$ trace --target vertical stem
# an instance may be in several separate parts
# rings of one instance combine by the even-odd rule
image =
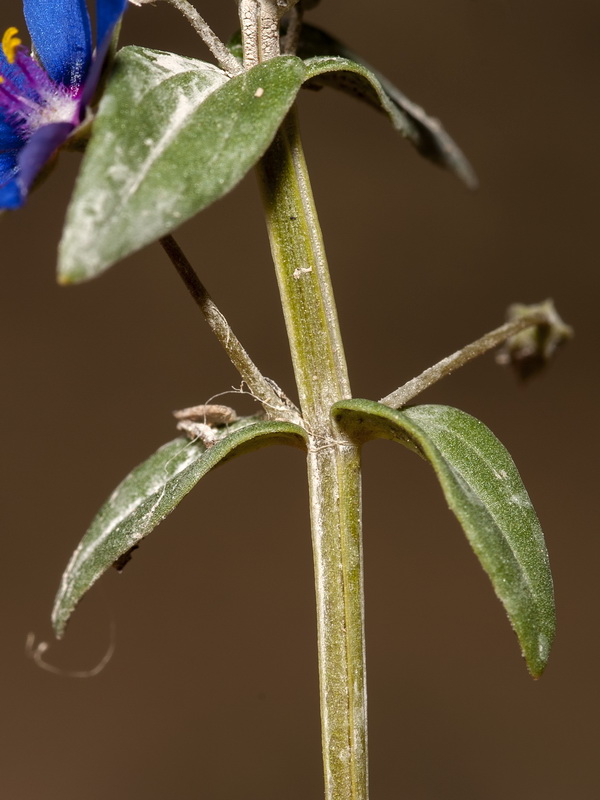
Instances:
[[[299,135],[295,113],[291,112],[261,163],[259,171],[267,215],[270,243],[276,271],[302,410],[308,424],[317,433],[322,425],[326,434],[330,430],[329,409],[333,403],[351,396],[350,386],[331,282],[320,227],[315,207]]]
[[[258,167],[272,250],[304,421],[309,435],[308,474],[316,592],[321,719],[326,800],[367,800],[367,738],[360,474],[359,448],[334,426],[329,413],[332,403],[351,396],[348,376],[328,267],[295,117],[292,112]]]
[[[279,24],[282,11],[277,5],[276,0],[239,0],[239,12],[244,54],[244,68],[248,69],[280,54]]]
[[[307,459],[315,579],[322,744],[325,790],[325,800],[368,800],[366,679],[364,636],[364,618],[360,490],[360,463],[358,449],[352,445],[321,445],[314,440]]]

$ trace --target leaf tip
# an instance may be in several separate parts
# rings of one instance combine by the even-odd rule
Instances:
[[[534,680],[539,679],[543,674],[548,662],[554,636],[554,628],[547,633],[540,631],[535,642],[532,647],[530,653],[524,648],[524,655],[529,673]]]
[[[69,253],[67,253],[61,240],[58,251],[57,278],[57,283],[62,286],[74,285],[86,279],[85,273]]]
[[[57,277],[57,283],[62,286],[66,286],[71,285],[77,282],[75,278],[71,275],[63,272],[58,272]]]
[[[481,186],[477,175],[474,169],[467,161],[459,175],[468,190],[475,191]]]
[[[57,272],[57,281],[59,285],[64,286],[74,285],[85,282],[96,276],[97,271],[88,269],[86,265],[76,262],[59,258],[59,262]]]
[[[61,640],[64,635],[69,616],[69,615],[61,605],[57,602],[53,610],[51,617],[51,621],[55,636],[57,640]]]
[[[54,603],[51,614],[51,623],[56,639],[61,640],[64,635],[69,621],[81,597],[74,589],[72,581],[70,579],[70,569],[73,562],[74,555],[69,565],[63,574],[59,588],[55,597]]]

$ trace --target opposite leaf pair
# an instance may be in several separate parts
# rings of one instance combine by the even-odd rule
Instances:
[[[335,404],[332,409],[333,422],[359,444],[378,437],[398,441],[423,456],[433,466],[449,506],[456,515],[472,547],[491,580],[515,630],[530,671],[535,678],[543,672],[554,635],[553,589],[546,548],[538,520],[511,456],[484,424],[464,412],[447,406],[423,405],[397,411],[369,400],[350,400]],[[276,443],[306,448],[306,433],[300,426],[279,422],[265,422],[249,416],[221,429],[217,443],[208,450],[201,442],[187,442],[181,437],[166,445],[134,470],[119,486],[99,512],[66,568],[53,613],[53,623],[59,637],[79,600],[105,571],[133,548],[165,518],[208,471],[238,455]]]

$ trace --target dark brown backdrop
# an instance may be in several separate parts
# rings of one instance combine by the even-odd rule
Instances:
[[[549,372],[524,390],[488,357],[428,392],[425,399],[459,406],[483,419],[511,449],[542,519],[555,572],[559,631],[547,674],[536,684],[528,677],[509,625],[425,464],[389,442],[372,444],[365,451],[366,576],[372,797],[418,800],[596,799],[600,794],[597,764],[598,672],[597,373],[598,88],[600,5],[594,0],[549,3],[545,0],[421,0],[417,2],[325,0],[311,18],[357,47],[412,97],[441,118],[470,155],[482,182],[475,194],[417,157],[380,116],[334,93],[307,94],[300,99],[305,142],[327,243],[355,394],[376,399],[432,362],[502,321],[507,303],[553,298],[578,335]],[[98,506],[126,472],[174,434],[170,409],[204,401],[238,382],[158,247],[148,248],[90,284],[64,290],[54,283],[55,249],[78,158],[63,155],[59,169],[21,212],[2,218],[2,518],[0,602],[2,613],[0,796],[9,800],[166,800],[306,800],[322,796],[311,564],[302,455],[272,448],[237,461],[209,476],[145,544],[123,575],[109,574],[78,610],[64,643],[51,647],[47,659],[63,669],[88,669],[101,658],[116,627],[116,654],[102,675],[87,681],[49,675],[24,658],[26,633],[50,640],[49,612],[62,568]],[[281,318],[253,176],[229,196],[182,229],[180,237],[207,284],[259,364],[286,389],[292,385]],[[129,10],[123,31],[126,40],[206,57],[182,21],[163,5]],[[236,24],[232,2],[205,0],[201,10],[224,37]],[[2,24],[21,24],[19,0],[3,0]],[[242,412],[251,409],[245,399],[230,398]]]

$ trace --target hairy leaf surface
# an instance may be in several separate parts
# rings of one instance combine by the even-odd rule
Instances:
[[[422,455],[433,467],[449,506],[457,517],[472,547],[491,580],[496,593],[504,606],[518,638],[530,672],[535,678],[541,674],[546,664],[555,629],[555,618],[552,579],[543,534],[536,514],[511,456],[486,426],[475,418],[457,409],[438,405],[420,405],[397,411],[381,404],[365,400],[349,400],[333,406],[334,417],[340,426],[361,441],[376,438],[386,438],[401,442]]]
[[[201,61],[138,47],[125,47],[117,54],[114,72],[103,96],[68,213],[59,253],[59,279],[68,283],[92,278],[122,258],[174,230],[186,220],[230,191],[266,151],[307,74],[303,61],[293,56],[274,59],[230,80],[221,69]]]
[[[303,429],[288,423],[258,421],[254,418],[244,418],[225,429],[217,443],[208,449],[199,441],[191,442],[184,438],[178,438],[162,447],[127,476],[103,505],[73,555],[64,573],[56,599],[52,617],[56,635],[60,638],[71,615],[80,599],[106,570],[130,551],[167,516],[206,473],[216,466],[244,453],[273,444],[285,444],[304,447]]]

